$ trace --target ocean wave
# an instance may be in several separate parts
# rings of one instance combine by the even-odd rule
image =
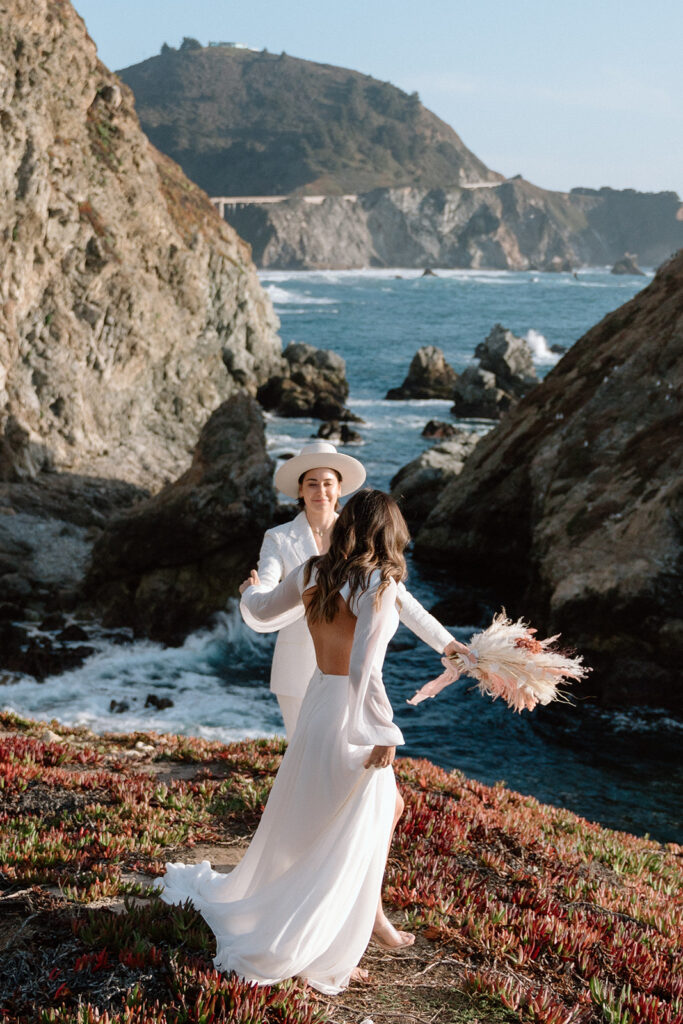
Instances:
[[[96,732],[153,731],[198,735],[225,741],[283,731],[277,705],[266,684],[272,655],[273,637],[254,633],[243,622],[235,599],[225,612],[218,614],[214,628],[190,635],[181,648],[168,648],[150,641],[137,641],[125,646],[102,640],[99,650],[80,667],[40,682],[28,676],[2,687],[3,707],[26,717],[57,721],[68,726],[84,725]],[[173,706],[162,710],[144,706],[149,696],[172,699]],[[125,709],[117,712],[112,702]]]
[[[532,328],[526,332],[525,338],[532,352],[533,361],[538,364],[549,365],[555,364],[560,358],[559,354],[552,352],[544,335]]]
[[[314,305],[314,306],[334,304],[335,300],[328,297],[315,297],[299,292],[281,288],[274,284],[270,284],[264,288],[274,305]]]

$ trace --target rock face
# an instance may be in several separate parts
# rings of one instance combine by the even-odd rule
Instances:
[[[332,351],[319,349],[304,343],[290,343],[284,351],[279,371],[258,389],[257,396],[263,408],[285,417],[315,417],[325,420],[341,420],[353,418],[344,404],[349,392],[344,359]]]
[[[422,436],[427,438],[438,439],[444,439],[452,437],[458,433],[458,428],[453,424],[445,421],[433,420],[429,420],[422,431]]]
[[[435,346],[425,346],[417,351],[411,362],[408,373],[402,385],[398,388],[392,388],[387,393],[386,398],[395,400],[408,399],[452,398],[454,386],[458,375],[447,362],[441,349]]]
[[[266,454],[262,412],[253,398],[240,393],[223,403],[211,416],[201,434],[189,470],[162,491],[110,521],[94,547],[87,589],[101,610],[106,625],[131,625],[136,632],[169,643],[178,642],[194,629],[206,624],[216,611],[222,609],[256,559],[264,530],[274,522],[276,498],[272,483],[273,463]]]
[[[0,110],[3,140],[0,180],[0,480],[22,479],[46,468],[122,479],[151,488],[177,476],[212,409],[242,386],[253,393],[280,365],[276,318],[256,276],[249,249],[217,215],[205,195],[168,159],[154,149],[140,130],[131,91],[98,61],[94,45],[70,3],[50,0],[10,0],[0,10]]]
[[[403,466],[390,482],[392,496],[399,502],[404,515],[411,529],[417,529],[425,522],[435,506],[442,491],[463,469],[465,462],[481,439],[481,435],[468,431],[456,429],[452,437],[425,451],[416,459]]]
[[[583,690],[607,701],[633,701],[683,708],[680,668],[683,658],[682,526],[683,518],[683,251],[661,268],[651,285],[590,330],[532,392],[479,444],[456,482],[447,486],[417,538],[415,556],[457,570],[459,579],[493,586],[508,610],[525,614],[544,632],[562,632],[565,640],[583,652],[596,670]]]
[[[496,324],[483,343],[479,344],[475,350],[475,357],[479,359],[479,367],[469,367],[458,377],[454,390],[454,404],[451,411],[458,417],[469,417],[497,419],[507,412],[519,399],[539,382],[533,362],[531,350],[526,340],[516,336],[500,324]]]
[[[328,196],[321,202],[311,203],[299,195],[274,204],[251,203],[226,207],[225,217],[251,245],[258,266],[286,269],[353,268],[371,266],[418,268],[437,267],[570,271],[578,266],[611,264],[627,250],[638,252],[645,265],[658,265],[683,244],[683,207],[676,193],[646,194],[631,192],[576,190],[570,193],[550,192],[519,178],[475,188],[456,186],[429,189],[405,185],[344,196]]]
[[[637,264],[637,257],[633,254],[629,253],[625,253],[620,259],[615,262],[610,273],[617,275],[628,275],[645,276],[643,272]]]

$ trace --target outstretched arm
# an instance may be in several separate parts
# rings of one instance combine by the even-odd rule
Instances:
[[[253,572],[243,586],[242,599],[241,604],[245,606],[253,619],[260,623],[271,622],[299,607],[303,610],[301,595],[303,583],[304,566],[300,565],[288,574],[284,580],[274,589],[266,591],[261,589],[261,584],[251,583],[255,575],[258,580],[258,575]]]
[[[263,592],[274,590],[285,574],[283,559],[277,542],[271,534],[265,534],[259,557],[258,570],[259,589]],[[281,615],[273,616],[267,620],[261,620],[252,614],[249,603],[242,598],[240,602],[240,610],[245,623],[257,632],[264,633],[277,631],[291,624],[303,616],[303,605],[299,605]]]

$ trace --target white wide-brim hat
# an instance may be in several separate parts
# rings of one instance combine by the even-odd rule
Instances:
[[[341,496],[348,495],[363,485],[367,474],[361,462],[350,456],[338,452],[333,444],[324,440],[317,440],[304,445],[299,454],[284,462],[275,473],[275,484],[278,490],[290,497],[295,499],[299,497],[299,477],[311,469],[332,469],[341,475]]]

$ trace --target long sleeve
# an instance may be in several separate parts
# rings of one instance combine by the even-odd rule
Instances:
[[[274,590],[285,575],[283,558],[278,544],[274,536],[267,532],[262,543],[257,570],[259,577],[260,583],[257,589],[260,593]],[[278,631],[301,618],[304,613],[303,605],[299,605],[280,615],[273,616],[266,621],[258,618],[251,613],[249,601],[244,598],[247,592],[242,597],[240,603],[240,610],[245,623],[256,632],[265,633]]]
[[[404,742],[401,731],[393,722],[393,712],[383,684],[382,667],[387,645],[396,628],[396,609],[397,587],[393,580],[383,592],[376,608],[375,601],[379,583],[377,579],[364,593],[354,599],[352,610],[357,617],[349,667],[349,740],[352,744],[371,746],[377,745],[394,746]]]
[[[247,587],[242,596],[242,601],[255,621],[262,623],[270,622],[297,607],[304,609],[301,596],[303,584],[304,564],[292,570],[280,584],[273,589],[265,590],[262,585]]]
[[[405,587],[403,583],[399,583],[398,589],[399,618],[402,623],[422,640],[439,653],[443,653],[445,647],[454,639],[441,623],[422,606]]]

